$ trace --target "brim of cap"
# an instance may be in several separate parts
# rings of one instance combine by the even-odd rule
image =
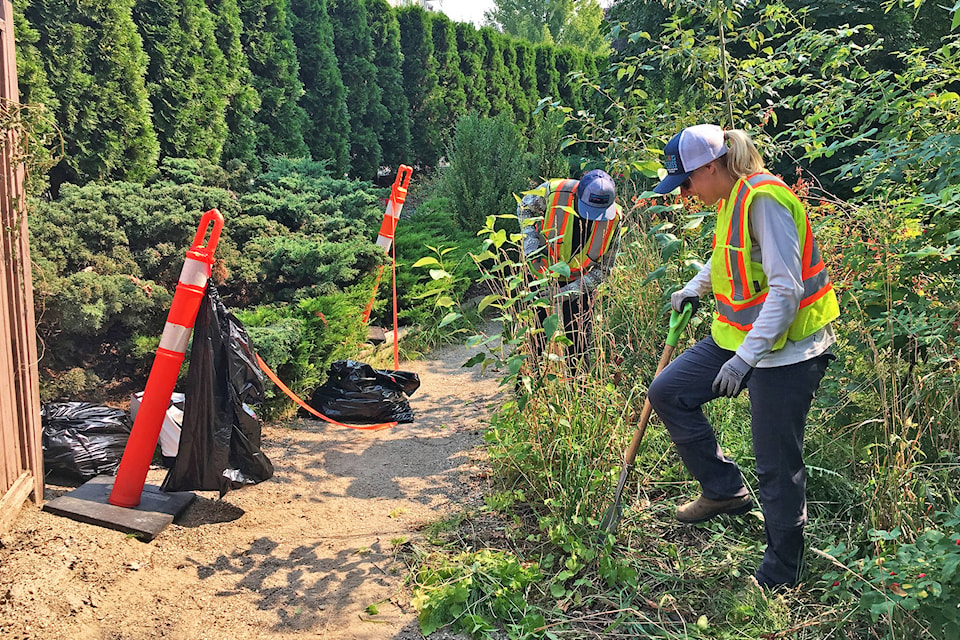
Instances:
[[[591,221],[612,220],[616,214],[616,203],[604,208],[590,206],[582,201],[578,201],[577,212],[581,218]]]
[[[672,174],[665,177],[653,190],[656,193],[665,195],[671,193],[683,183],[692,172],[685,172],[687,173],[676,174]]]

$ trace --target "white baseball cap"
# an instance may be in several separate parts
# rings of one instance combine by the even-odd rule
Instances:
[[[702,124],[685,128],[671,139],[664,147],[664,165],[668,173],[653,190],[660,194],[668,194],[680,186],[693,171],[726,154],[727,149],[722,128],[716,125]]]

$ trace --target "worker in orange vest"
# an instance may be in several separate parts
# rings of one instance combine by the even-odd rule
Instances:
[[[553,293],[551,302],[559,302],[565,336],[572,342],[569,353],[579,365],[589,366],[589,351],[592,346],[592,316],[596,289],[612,269],[619,247],[622,209],[616,202],[616,189],[613,179],[604,171],[597,169],[585,172],[580,179],[552,179],[525,193],[519,202],[517,212],[523,234],[523,253],[526,258],[533,260],[536,269],[545,275],[553,266],[563,263],[569,266],[569,276],[561,274],[557,282],[559,289]],[[539,357],[545,347],[545,337],[541,333],[534,341],[535,356]],[[550,309],[537,308],[540,327],[552,309],[552,304]]]

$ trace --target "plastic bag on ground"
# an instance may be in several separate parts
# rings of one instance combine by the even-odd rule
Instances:
[[[185,397],[183,393],[173,393],[165,416],[162,424],[159,436],[159,443],[161,451],[161,459],[164,467],[169,468],[173,466],[179,447]],[[131,394],[130,407],[130,415],[131,423],[135,421],[144,393],[143,391]]]
[[[372,424],[395,421],[399,423],[413,423],[414,415],[407,398],[421,385],[417,373],[388,370],[377,370],[367,364],[351,360],[341,360],[330,364],[327,381],[316,389],[311,397],[310,406],[329,418],[345,423]]]
[[[261,450],[261,422],[256,412],[263,400],[262,372],[256,363],[251,342],[243,325],[222,303],[211,282],[201,303],[194,326],[193,340],[187,377],[183,419],[178,454],[161,487],[164,491],[217,490],[222,498],[229,490],[259,483],[272,477],[274,470],[271,462]]]
[[[45,470],[84,481],[99,475],[115,475],[132,428],[126,411],[84,402],[44,403],[41,407],[41,419],[42,429],[41,440]]]

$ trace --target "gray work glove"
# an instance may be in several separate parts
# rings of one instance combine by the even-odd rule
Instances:
[[[688,301],[692,306],[692,311],[691,315],[696,313],[699,307],[700,301],[699,296],[696,295],[685,289],[681,289],[671,294],[671,308],[678,313],[682,313],[685,305]]]
[[[581,280],[577,280],[560,288],[554,296],[558,299],[568,299],[580,296],[585,292]]]
[[[753,368],[737,355],[733,355],[721,368],[713,383],[712,387],[714,392],[722,396],[731,397],[737,397],[745,387]]]

